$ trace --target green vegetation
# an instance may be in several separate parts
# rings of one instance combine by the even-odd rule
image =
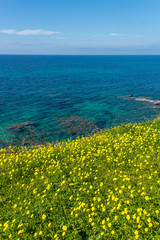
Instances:
[[[134,125],[129,124],[120,126],[92,136],[79,138],[72,141],[59,143],[53,146],[51,145],[28,148],[19,148],[1,149],[0,154],[0,235],[0,239],[14,239],[18,240],[25,239],[54,239],[83,240],[88,239],[92,240],[97,239],[146,239],[160,239],[160,145],[160,118],[153,121]]]

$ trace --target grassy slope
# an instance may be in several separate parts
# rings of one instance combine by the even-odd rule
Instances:
[[[40,147],[36,149],[32,148],[22,148],[18,150],[10,149],[10,151],[2,149],[0,155],[0,194],[0,239],[76,239],[160,239],[160,212],[159,214],[160,203],[160,119],[151,122],[143,123],[139,125],[122,125],[118,127],[93,136],[79,139],[66,143],[60,143],[54,146]]]

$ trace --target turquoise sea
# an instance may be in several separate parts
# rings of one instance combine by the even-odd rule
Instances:
[[[1,138],[1,145],[6,142],[12,131],[5,130],[13,124],[33,122],[36,124],[29,129],[26,127],[12,132],[12,143],[13,141],[13,136],[18,139],[23,136],[23,138],[32,134],[33,139],[36,134],[38,141],[48,141],[65,140],[69,138],[73,138],[85,133],[92,132],[94,128],[102,129],[129,122],[139,122],[157,117],[160,112],[159,106],[154,104],[160,99],[160,56],[58,56],[24,55],[0,55],[0,116],[1,136],[5,136],[5,140]],[[128,97],[128,94],[133,94],[132,98]]]

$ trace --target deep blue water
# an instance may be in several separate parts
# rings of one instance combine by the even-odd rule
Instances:
[[[138,122],[156,117],[160,113],[159,109],[153,109],[154,103],[142,101],[136,101],[142,99],[136,99],[144,96],[154,101],[160,100],[160,56],[48,56],[0,55],[0,127],[4,130],[10,125],[16,123],[32,121],[39,124],[36,128],[37,134],[45,141],[50,141],[66,139],[71,136],[58,125],[60,124],[54,120],[63,117],[69,117],[77,115],[83,118],[94,121],[98,128],[106,128],[123,123],[130,122]],[[128,94],[133,94],[134,98],[127,97]]]

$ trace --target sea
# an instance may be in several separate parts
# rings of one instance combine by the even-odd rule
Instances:
[[[160,56],[102,56],[60,55],[0,55],[0,145],[11,144],[17,145],[31,143],[35,141],[42,143],[62,141],[75,138],[82,135],[91,134],[96,131],[101,131],[125,123],[137,123],[154,119],[160,114],[160,105],[156,105],[156,102],[160,101]],[[132,97],[127,96],[131,93]]]

